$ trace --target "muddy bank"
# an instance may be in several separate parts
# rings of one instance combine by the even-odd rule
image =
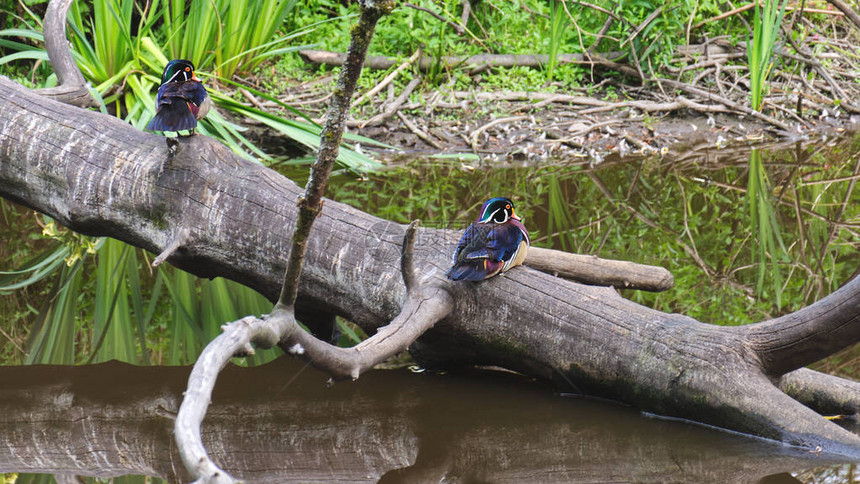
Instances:
[[[373,153],[383,161],[393,162],[406,156],[461,155],[464,160],[488,162],[538,162],[549,159],[579,159],[588,164],[600,163],[608,156],[619,156],[679,153],[692,149],[724,150],[748,145],[798,141],[821,136],[830,136],[859,129],[860,116],[836,110],[822,112],[799,121],[786,121],[787,131],[749,115],[727,112],[700,112],[701,104],[689,109],[650,100],[612,101],[572,94],[523,92],[424,93],[407,98],[389,89],[354,110],[348,122],[349,131],[386,144],[392,148],[381,148],[365,145],[359,148]],[[298,85],[284,96],[284,100],[300,108],[320,123],[326,107],[328,78],[322,78],[313,83]],[[258,142],[268,149],[283,148],[285,140],[260,125],[254,132]],[[635,93],[620,92],[623,98]]]
[[[653,72],[644,73],[641,66],[594,53],[566,60],[588,70],[580,88],[572,89],[556,82],[533,91],[500,91],[484,82],[488,69],[499,71],[522,64],[531,56],[480,55],[447,67],[472,83],[466,88],[452,77],[442,86],[427,82],[421,63],[428,60],[415,54],[407,60],[371,58],[364,69],[386,69],[389,73],[376,85],[358,92],[348,123],[349,130],[395,147],[386,151],[372,148],[384,160],[403,154],[464,154],[469,160],[525,162],[553,158],[580,158],[596,164],[609,155],[665,153],[694,145],[717,148],[748,143],[801,140],[854,129],[860,118],[860,106],[853,102],[860,94],[860,85],[855,80],[856,29],[841,23],[800,43],[791,37],[775,46],[774,61],[761,112],[750,109],[750,76],[745,45],[723,36],[676,48],[673,59]],[[332,74],[304,82],[293,82],[277,99],[302,111],[320,123],[332,88]],[[337,65],[337,53],[303,51],[306,62]],[[261,109],[280,109],[274,102],[261,102],[245,91],[244,98]],[[264,88],[255,78],[244,80]],[[308,53],[325,54],[320,60]],[[271,144],[263,133],[262,144]]]

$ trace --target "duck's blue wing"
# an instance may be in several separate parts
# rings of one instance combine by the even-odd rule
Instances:
[[[510,222],[517,222],[514,220],[496,226],[488,233],[486,245],[486,257],[494,261],[500,261],[505,262],[510,260],[519,248],[524,237],[523,233],[517,225]]]
[[[510,236],[502,225],[479,223],[473,223],[466,230],[460,240],[455,251],[453,267],[447,272],[447,277],[453,280],[481,281],[496,274],[504,267],[503,257],[506,250],[505,246]]]
[[[196,128],[199,109],[206,101],[209,96],[201,83],[189,81],[187,82],[169,82],[160,86],[156,97],[156,115],[147,126],[147,129],[155,131],[184,131]]]

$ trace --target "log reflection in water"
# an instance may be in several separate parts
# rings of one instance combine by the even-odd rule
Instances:
[[[577,482],[616,481],[755,482],[762,478],[836,463],[826,457],[797,452],[775,444],[676,422],[643,418],[636,411],[604,402],[557,397],[547,388],[509,374],[453,375],[439,376],[380,371],[367,374],[359,381],[326,388],[324,375],[284,357],[271,364],[254,369],[228,368],[220,379],[203,430],[205,443],[215,461],[236,476],[250,481],[347,482],[437,482],[445,476],[451,482]],[[0,367],[0,472],[35,472],[106,477],[127,474],[144,474],[181,482],[188,478],[176,452],[170,428],[188,375],[188,367],[136,367],[115,362],[83,367]]]

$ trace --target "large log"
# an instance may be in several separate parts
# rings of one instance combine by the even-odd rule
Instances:
[[[555,382],[564,389],[621,401],[655,413],[689,419],[809,448],[860,457],[860,439],[785,394],[774,385],[778,377],[860,340],[860,277],[814,305],[781,319],[740,328],[712,326],[681,315],[658,312],[620,297],[614,290],[569,282],[524,266],[480,284],[451,283],[443,278],[458,232],[420,228],[415,245],[415,260],[425,282],[452,295],[455,310],[412,346],[413,354],[429,365],[497,365]],[[156,253],[179,244],[167,261],[202,277],[225,276],[254,288],[273,299],[279,294],[287,249],[297,213],[298,186],[275,172],[234,155],[227,148],[202,135],[180,139],[177,153],[171,155],[163,138],[141,132],[112,117],[60,104],[39,96],[0,77],[0,195],[50,215],[73,230],[92,235],[111,236]],[[298,314],[331,313],[341,314],[372,332],[398,315],[405,293],[398,264],[405,227],[328,200],[313,230],[301,279]],[[848,382],[851,408],[860,408],[859,385]]]

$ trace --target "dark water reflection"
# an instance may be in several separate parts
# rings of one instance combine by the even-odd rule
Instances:
[[[230,367],[222,375],[203,429],[205,442],[216,463],[249,482],[596,482],[811,482],[832,473],[831,482],[841,482],[854,468],[830,457],[806,453],[768,442],[683,423],[643,417],[635,410],[609,403],[559,397],[546,387],[515,375],[495,372],[457,375],[414,374],[407,371],[373,371],[354,383],[342,383],[327,389],[324,375],[284,357],[268,365],[250,369]],[[127,474],[157,476],[172,482],[188,481],[172,437],[172,423],[189,370],[183,367],[135,367],[114,362],[86,367],[0,367],[0,472],[26,472],[108,477]]]

